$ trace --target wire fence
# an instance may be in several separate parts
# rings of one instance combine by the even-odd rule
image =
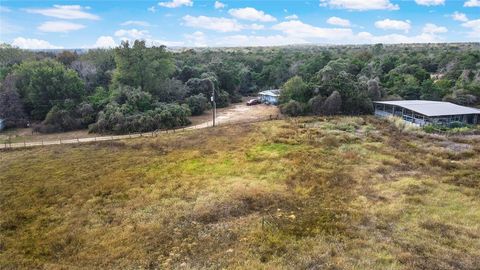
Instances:
[[[147,137],[156,137],[161,134],[177,133],[190,131],[199,129],[212,128],[214,123],[210,121],[198,125],[182,127],[173,129],[165,129],[141,133],[134,133],[122,135],[113,135],[93,137],[74,138],[64,139],[60,138],[57,140],[50,140],[28,141],[25,139],[21,142],[16,142],[6,141],[0,144],[0,149],[14,149],[36,147],[56,145],[85,143],[102,142]],[[220,121],[216,123],[215,127],[222,126],[235,125],[268,121],[281,119],[281,115],[269,115],[268,117],[247,119],[246,120],[232,121]]]

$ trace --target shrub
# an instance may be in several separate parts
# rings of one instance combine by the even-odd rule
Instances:
[[[114,103],[108,104],[105,110],[99,113],[97,122],[90,126],[90,132],[109,133],[113,133],[118,134],[136,132],[147,132],[159,129],[170,129],[175,127],[188,125],[191,122],[187,119],[190,114],[190,110],[187,105],[169,104],[162,103],[156,104],[154,109],[143,112],[130,113],[126,110],[124,105],[121,105]]]
[[[227,92],[223,91],[219,91],[219,93],[216,92],[216,100],[215,98],[217,108],[223,108],[229,106],[230,102],[229,94]]]
[[[40,124],[34,126],[34,131],[42,133],[46,133],[61,132],[73,130],[78,129],[82,127],[82,121],[76,117],[75,112],[61,106],[56,105],[48,112],[44,121]]]
[[[325,101],[322,107],[322,110],[324,114],[329,115],[333,115],[339,113],[342,105],[342,99],[339,92],[338,91],[334,91]]]
[[[291,100],[290,101],[286,103],[281,105],[280,108],[281,112],[289,116],[297,116],[302,115],[305,113],[304,106],[303,104],[297,101]]]
[[[208,107],[208,100],[203,94],[200,94],[192,96],[189,97],[185,100],[193,116],[194,115],[201,115]]]
[[[316,115],[321,115],[323,111],[322,111],[325,100],[324,96],[318,95],[309,100],[309,103],[312,113]]]

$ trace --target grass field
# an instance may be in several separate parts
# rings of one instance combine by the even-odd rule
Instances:
[[[480,139],[475,137],[446,138],[413,131],[400,131],[394,124],[371,117],[338,117],[334,118],[303,118],[223,127],[163,135],[155,138],[7,151],[0,152],[0,268],[89,269],[401,269],[480,269]]]

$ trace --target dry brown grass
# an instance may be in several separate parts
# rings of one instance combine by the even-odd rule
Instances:
[[[480,195],[479,191],[480,143],[476,138],[450,138],[406,131],[379,119],[368,117],[350,117],[305,118],[224,127],[122,141],[4,151],[0,155],[0,269],[35,268],[60,269],[219,269],[478,269],[480,254]]]

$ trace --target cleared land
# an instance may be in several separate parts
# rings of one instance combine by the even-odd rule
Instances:
[[[49,134],[33,133],[31,128],[21,128],[17,129],[9,130],[0,133],[0,149],[10,147],[36,146],[45,145],[53,145],[65,143],[71,144],[81,142],[92,142],[97,140],[107,140],[112,137],[104,134],[89,133],[88,130],[82,130]],[[270,106],[262,104],[254,106],[246,106],[245,102],[249,99],[244,97],[244,102],[235,104],[225,108],[218,109],[217,112],[216,124],[218,125],[258,121],[277,117],[280,113],[278,107],[274,106]],[[212,111],[210,110],[199,116],[191,116],[190,119],[192,123],[187,129],[198,129],[212,126]],[[116,139],[123,139],[125,135],[115,136]]]
[[[0,152],[0,268],[95,269],[115,268],[132,269],[222,268],[261,269],[478,269],[480,262],[480,140],[476,138],[447,138],[399,131],[395,126],[385,121],[369,117],[362,118],[339,117],[335,118],[302,118],[190,131],[180,134],[167,134],[154,138],[142,138],[123,141],[4,151]]]

